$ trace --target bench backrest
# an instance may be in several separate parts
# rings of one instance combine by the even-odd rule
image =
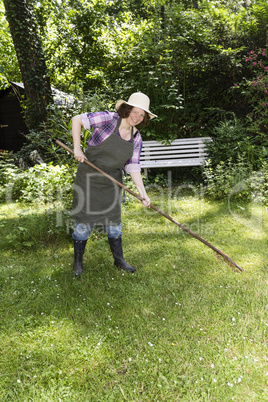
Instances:
[[[197,138],[176,139],[170,145],[165,145],[157,141],[143,141],[143,147],[141,153],[140,162],[142,168],[155,167],[182,166],[196,166],[204,163],[206,156],[206,142],[211,141],[211,137],[201,137]]]

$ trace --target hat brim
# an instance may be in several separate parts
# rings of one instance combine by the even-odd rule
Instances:
[[[120,106],[124,103],[131,106],[140,108],[145,111],[149,114],[150,119],[152,119],[158,116],[154,114],[148,110],[140,107],[141,106],[133,103],[131,103],[127,102],[121,99],[122,100],[118,100],[115,107],[116,109],[117,110],[118,110]]]

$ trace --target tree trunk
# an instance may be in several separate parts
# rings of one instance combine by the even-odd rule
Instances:
[[[193,6],[196,10],[197,9],[199,8],[197,0],[193,0]]]
[[[46,117],[46,108],[51,99],[51,89],[44,56],[41,43],[33,17],[31,8],[28,0],[3,0],[10,29],[24,85],[26,100],[26,122],[30,128],[36,128],[40,122],[44,121]]]

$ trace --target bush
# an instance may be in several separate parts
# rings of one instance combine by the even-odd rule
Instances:
[[[263,162],[262,169],[253,172],[253,167],[243,155],[239,155],[237,163],[233,163],[230,158],[227,162],[221,161],[215,168],[211,165],[211,159],[206,162],[203,173],[205,183],[207,187],[205,193],[207,197],[215,200],[227,198],[237,199],[247,201],[256,200],[260,201],[266,205],[268,205],[268,166],[266,162]]]
[[[20,184],[18,178],[21,177],[21,170],[15,165],[13,154],[9,152],[4,152],[0,154],[0,202],[4,201],[8,195],[7,190],[12,188],[12,192],[15,199],[19,198],[20,194]]]
[[[266,148],[266,152],[265,156],[267,157],[268,139],[268,119],[267,115],[268,107],[268,49],[257,49],[259,50],[249,52],[248,56],[245,60],[245,63],[249,72],[249,79],[244,77],[240,83],[235,84],[234,89],[240,93],[240,98],[245,100],[248,104],[249,109],[246,118],[247,132],[252,143],[261,148]]]
[[[262,148],[252,143],[249,136],[247,134],[247,129],[242,121],[238,119],[233,115],[231,119],[222,121],[214,128],[212,133],[213,141],[208,143],[207,144],[207,150],[208,154],[211,159],[211,164],[214,168],[221,163],[231,161],[235,164],[241,161],[241,154],[243,158],[257,170],[261,167],[263,156],[264,156]]]
[[[43,163],[30,168],[24,175],[28,177],[21,191],[20,201],[33,202],[37,200],[42,203],[47,204],[51,204],[58,202],[66,208],[70,208],[71,204],[74,175],[75,170],[66,165],[58,165],[54,166],[52,163],[48,164]]]
[[[17,201],[32,203],[37,201],[41,204],[59,204],[66,209],[71,209],[72,195],[73,184],[76,170],[76,166],[71,168],[67,165],[53,165],[52,163],[46,164],[44,163],[30,168],[24,171],[21,170],[13,164],[7,164],[1,172],[0,177],[2,189],[0,195],[2,201],[12,202]]]
[[[263,162],[262,169],[257,172],[253,172],[249,182],[252,192],[252,196],[255,200],[264,204],[264,205],[268,205],[268,166],[267,162]]]

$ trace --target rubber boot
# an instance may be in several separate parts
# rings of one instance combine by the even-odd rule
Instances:
[[[123,257],[122,242],[121,236],[117,238],[108,238],[110,246],[114,259],[114,265],[126,271],[130,272],[134,272],[136,271],[134,267],[130,266],[124,259]]]
[[[82,264],[83,260],[83,256],[85,249],[85,245],[86,247],[87,240],[74,240],[74,270],[75,276],[80,277],[83,271],[83,266]]]

